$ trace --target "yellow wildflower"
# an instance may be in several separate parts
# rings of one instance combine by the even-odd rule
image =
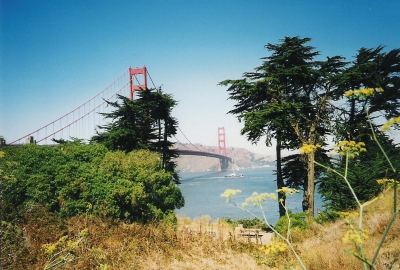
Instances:
[[[361,98],[364,98],[370,96],[376,92],[383,92],[383,89],[381,88],[366,88],[364,89],[354,90],[350,90],[345,92],[345,97],[357,96]]]
[[[76,248],[78,247],[79,241],[79,240],[77,241],[68,241],[66,247],[68,250],[72,251]]]
[[[345,97],[349,97],[353,95],[353,91],[351,90],[345,92]]]
[[[42,246],[43,251],[44,249],[44,253],[50,256],[51,255],[57,250],[57,243],[52,243],[54,244],[43,244]]]
[[[58,241],[59,244],[65,243],[68,238],[68,235],[64,235],[66,236],[61,237]]]
[[[381,131],[386,131],[390,129],[390,127],[396,124],[400,124],[400,116],[398,117],[393,118],[388,121],[381,127]]]
[[[42,248],[46,254],[51,255],[61,246],[65,243],[68,238],[67,234],[66,236],[61,237],[57,242],[48,244],[44,244],[43,243]]]
[[[315,145],[309,144],[303,144],[303,146],[298,150],[302,153],[306,154],[314,152],[319,148],[321,148],[321,145],[319,144]]]
[[[265,252],[265,254],[270,255],[275,255],[285,251],[287,247],[287,246],[285,243],[277,241],[270,241],[272,242],[268,245],[262,246],[260,248],[261,251]]]
[[[259,194],[256,192],[254,192],[251,197],[247,198],[243,204],[242,206],[245,207],[247,207],[248,203],[253,203],[254,206],[259,206],[263,203],[262,202],[266,201],[267,198],[270,198],[274,200],[276,199],[276,195],[273,193],[269,193],[271,194],[265,193]]]
[[[85,228],[85,229],[79,232],[79,236],[81,237],[85,237],[88,233],[88,228]]]
[[[348,242],[352,242],[356,244],[364,244],[366,239],[370,238],[369,237],[368,234],[368,230],[357,231],[354,229],[350,229],[352,230],[348,230],[343,237],[342,240],[344,243]]]
[[[293,189],[286,187],[282,187],[282,188],[277,190],[278,193],[282,193],[287,195],[291,195],[295,194],[299,192],[299,190]]]
[[[279,192],[283,193],[287,193],[285,192],[289,189],[287,187],[283,187],[283,188],[277,190],[278,194]]]
[[[346,218],[346,220],[351,220],[359,217],[359,213],[357,212],[339,212],[339,215],[342,217]]]
[[[112,268],[110,265],[106,264],[102,265],[104,264],[100,264],[100,269],[103,270],[111,270]]]
[[[393,179],[390,179],[385,178],[377,180],[377,183],[380,185],[384,185],[388,187],[393,187],[395,182],[398,184],[400,183],[400,182]]]
[[[234,195],[239,194],[243,191],[239,190],[227,189],[224,193],[219,196],[224,197],[225,197],[228,199],[225,201],[230,202],[231,202],[231,196]]]
[[[335,146],[334,147],[334,151],[338,153],[340,155],[345,156],[343,155],[347,155],[350,157],[354,157],[359,155],[361,151],[362,152],[366,152],[365,143],[361,142],[357,143],[354,141],[341,141]]]

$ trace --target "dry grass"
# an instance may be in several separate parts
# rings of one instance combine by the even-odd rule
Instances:
[[[223,222],[213,221],[208,216],[194,220],[178,218],[178,229],[167,223],[143,225],[137,224],[127,224],[123,222],[92,217],[76,217],[64,220],[37,207],[29,211],[18,223],[19,230],[7,229],[10,237],[6,238],[2,226],[2,250],[1,257],[2,269],[43,269],[48,257],[42,249],[43,244],[56,243],[59,238],[65,235],[72,241],[80,239],[79,233],[87,227],[88,233],[79,246],[71,250],[77,260],[65,265],[63,269],[281,269],[286,266],[299,267],[293,255],[287,251],[274,256],[268,256],[260,251],[258,244],[236,238],[234,228]],[[362,263],[353,256],[347,254],[343,251],[352,249],[351,245],[343,243],[341,239],[348,229],[345,221],[339,220],[333,223],[322,225],[310,221],[311,229],[304,231],[294,230],[295,247],[308,269],[362,269]],[[364,220],[364,227],[370,231],[370,237],[365,246],[367,257],[371,259],[391,215],[392,195],[388,193],[381,199],[367,207]],[[393,225],[376,262],[375,269],[388,269],[389,265],[400,256],[400,221],[398,217]],[[400,269],[398,260],[391,269]]]
[[[300,252],[308,269],[362,269],[362,262],[350,254],[346,254],[345,250],[354,250],[354,246],[348,243],[343,243],[342,238],[349,228],[344,220],[339,220],[326,226],[321,226],[315,225],[312,230],[314,235],[297,244],[297,248]],[[385,196],[366,207],[364,218],[363,227],[369,231],[369,237],[364,246],[367,259],[371,260],[380,241],[393,212],[393,192],[390,193],[386,192]],[[400,260],[400,219],[398,215],[390,230],[382,249],[374,266],[377,269],[387,269],[390,264],[394,262],[393,269],[400,269],[399,258]]]
[[[42,248],[43,244],[56,243],[61,236],[66,235],[72,242],[80,239],[79,233],[87,228],[89,233],[80,244],[72,252],[77,259],[73,262],[66,264],[63,269],[264,269],[257,264],[252,254],[258,252],[262,256],[256,244],[236,241],[232,233],[234,229],[222,222],[213,222],[206,217],[193,221],[186,219],[180,220],[178,229],[167,223],[162,223],[145,225],[137,224],[129,224],[119,221],[102,219],[94,217],[76,217],[66,220],[61,220],[51,213],[47,213],[38,209],[37,215],[27,215],[25,223],[18,225],[24,228],[24,236],[19,238],[17,242],[7,241],[8,246],[13,246],[14,254],[13,259],[7,259],[7,254],[1,254],[1,263],[2,269],[43,269],[49,258]],[[14,251],[23,248],[26,252],[21,254]],[[62,250],[67,244],[59,246],[58,250]]]

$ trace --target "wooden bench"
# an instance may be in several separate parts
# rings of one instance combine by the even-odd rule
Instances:
[[[260,229],[253,229],[243,228],[243,224],[239,224],[239,226],[235,228],[235,232],[236,236],[241,237],[247,237],[248,239],[253,238],[258,242],[258,240],[259,238],[261,243],[261,237],[263,236],[262,232],[264,232]]]

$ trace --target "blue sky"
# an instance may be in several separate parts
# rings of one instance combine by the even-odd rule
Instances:
[[[343,55],[350,61],[359,48],[385,45],[387,50],[400,47],[400,0],[376,1],[310,1],[283,0],[225,1],[192,0],[180,1],[65,1],[37,1],[1,0],[0,5],[0,92],[0,134],[9,142],[25,135],[43,126],[82,104],[107,86],[130,66],[135,67],[146,66],[156,86],[162,86],[164,92],[172,95],[180,103],[173,113],[179,120],[181,130],[191,142],[217,146],[217,127],[225,127],[228,146],[243,147],[257,153],[274,154],[274,149],[265,147],[261,141],[258,146],[251,145],[240,133],[242,126],[233,115],[226,115],[235,103],[229,101],[226,87],[218,86],[218,82],[227,79],[240,79],[244,72],[251,71],[262,63],[260,58],[269,55],[263,46],[268,43],[277,43],[286,36],[311,37],[311,44],[324,56]],[[180,141],[187,142],[183,135],[177,135]]]

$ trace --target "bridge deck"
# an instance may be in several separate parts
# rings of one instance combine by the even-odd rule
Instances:
[[[177,149],[177,152],[181,155],[188,155],[201,156],[212,157],[221,159],[225,159],[232,163],[233,162],[232,158],[225,156],[220,154],[207,152],[201,151],[190,150],[182,149]]]

